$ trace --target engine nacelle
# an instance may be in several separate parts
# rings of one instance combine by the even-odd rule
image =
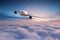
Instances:
[[[32,16],[29,16],[29,19],[32,19]]]
[[[14,14],[17,14],[17,11],[14,11]]]

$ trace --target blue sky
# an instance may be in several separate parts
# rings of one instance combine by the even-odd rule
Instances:
[[[32,15],[38,16],[41,17],[51,17],[59,19],[60,17],[60,4],[59,6],[60,2],[59,0],[39,0],[41,1],[37,0],[0,0],[0,16],[1,14],[4,15],[5,15],[13,17],[21,17],[22,18],[22,16],[18,15],[20,14],[15,15],[13,12],[15,11],[13,10],[20,10],[18,11],[24,10],[26,10],[24,9],[28,10],[28,12]],[[4,16],[2,16],[2,17],[3,17]],[[23,18],[24,18],[25,17],[23,17]],[[1,18],[0,17],[0,19],[1,19]]]

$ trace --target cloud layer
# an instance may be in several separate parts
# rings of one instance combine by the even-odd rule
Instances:
[[[45,24],[44,23],[41,24],[41,23],[36,23],[34,22],[34,23],[33,22],[26,22],[26,21],[0,21],[1,23],[0,23],[0,40],[60,40],[60,26],[59,26],[56,24],[56,25],[52,25],[52,24],[51,25]],[[26,23],[25,23],[26,22]],[[52,25],[52,26],[51,25]],[[57,25],[57,26],[56,25]]]
[[[12,16],[8,15],[5,13],[0,12],[0,20],[11,20],[22,19],[29,19],[26,17],[20,17]]]

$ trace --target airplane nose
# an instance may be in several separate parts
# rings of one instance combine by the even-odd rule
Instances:
[[[14,11],[14,14],[17,14],[17,11]]]

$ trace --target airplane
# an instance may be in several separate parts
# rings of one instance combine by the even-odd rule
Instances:
[[[29,19],[32,19],[32,16],[27,14],[29,13],[28,12],[24,10],[24,11],[19,12],[21,11],[14,11],[14,15],[15,14],[19,13],[21,16],[29,16]]]
[[[22,16],[29,16],[29,19],[32,19],[32,17],[42,18],[46,18],[45,17],[41,17],[30,15],[29,14],[26,10],[22,11],[16,11],[15,9],[14,14],[20,13],[19,14]]]

